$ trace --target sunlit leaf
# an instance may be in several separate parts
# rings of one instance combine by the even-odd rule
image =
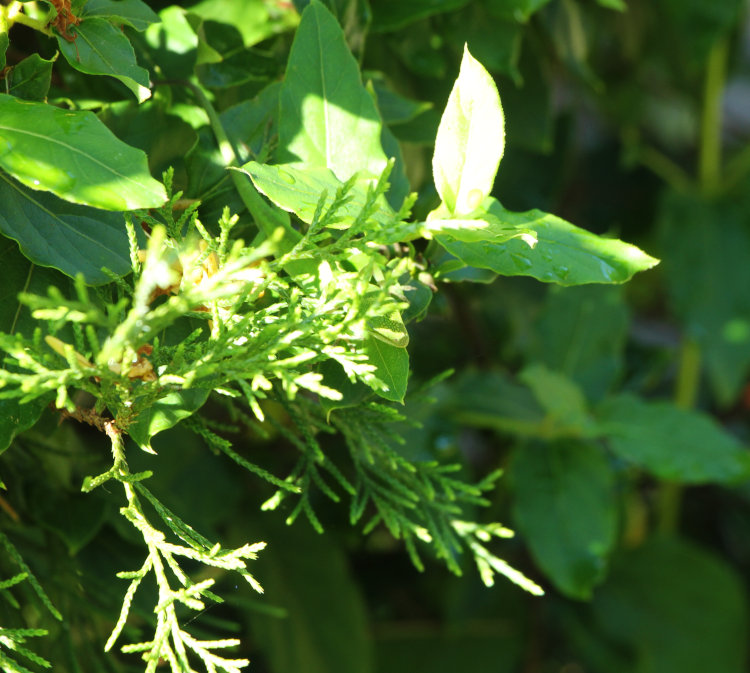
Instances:
[[[458,215],[465,215],[477,209],[491,191],[500,161],[504,151],[504,118],[497,89],[492,78],[480,63],[474,59],[465,47],[459,75],[452,90],[438,129],[432,165],[435,184],[439,195],[449,211]]]
[[[47,104],[20,100],[8,95],[0,94],[0,167],[27,186],[37,190],[47,190],[66,200],[107,210],[127,210],[156,207],[166,200],[165,188],[148,173],[146,154],[121,142],[89,111],[68,111]],[[28,124],[33,117],[33,125]]]

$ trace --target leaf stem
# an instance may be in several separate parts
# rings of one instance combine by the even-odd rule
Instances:
[[[271,238],[279,227],[284,230],[284,236],[279,244],[281,253],[287,252],[300,240],[301,236],[291,225],[289,217],[285,212],[267,204],[261,195],[255,188],[247,175],[235,170],[231,170],[230,174],[236,188],[243,202],[255,220],[259,228],[267,238]],[[179,84],[189,88],[199,103],[207,113],[212,130],[220,150],[223,161],[227,167],[240,167],[239,153],[227,134],[215,109],[201,87],[189,81],[168,81],[156,83]]]
[[[699,387],[701,366],[701,350],[699,344],[692,338],[686,337],[681,345],[679,366],[674,396],[675,405],[683,409],[689,409],[695,406]],[[682,484],[666,481],[661,484],[658,500],[658,530],[665,533],[673,532],[678,528],[683,491]]]
[[[14,1],[6,7],[0,6],[0,25],[3,25],[2,17],[6,20],[8,27],[12,26],[15,22],[24,25],[40,32],[50,37],[53,37],[53,33],[48,27],[49,20],[54,17],[54,9],[50,13],[44,20],[34,19],[23,12],[23,2]]]
[[[728,42],[726,38],[722,38],[715,43],[709,52],[706,68],[703,97],[703,106],[699,155],[699,181],[704,194],[711,195],[715,193],[720,183],[721,171],[721,129],[722,123],[721,114],[722,96],[726,79],[728,56]]]

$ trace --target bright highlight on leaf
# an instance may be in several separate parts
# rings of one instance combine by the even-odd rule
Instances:
[[[498,92],[492,77],[465,47],[459,74],[449,98],[439,126],[433,158],[433,175],[438,194],[450,212],[457,215],[466,215],[477,209],[490,192],[504,151],[504,117]]]
[[[47,190],[66,200],[106,210],[128,210],[158,207],[167,199],[164,187],[150,175],[145,153],[122,142],[92,113],[87,111],[69,111],[46,104],[21,100],[5,94],[0,94],[0,167],[25,185],[36,190]],[[29,118],[34,120],[33,127],[29,123]]]

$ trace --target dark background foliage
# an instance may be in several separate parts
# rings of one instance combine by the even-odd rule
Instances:
[[[496,79],[506,115],[507,146],[493,194],[510,210],[544,209],[597,233],[632,241],[663,262],[624,286],[554,287],[525,278],[497,278],[481,269],[463,269],[435,297],[427,317],[410,325],[413,388],[452,367],[456,373],[430,390],[431,400],[409,404],[405,413],[422,427],[402,424],[403,453],[411,459],[455,460],[473,480],[500,466],[506,471],[481,518],[506,522],[518,532],[499,554],[545,587],[545,597],[533,597],[503,579],[486,589],[467,558],[460,579],[428,557],[422,574],[413,567],[401,544],[379,527],[365,537],[349,525],[347,512],[324,497],[312,497],[326,534],[317,535],[302,518],[287,528],[288,509],[259,512],[273,489],[207,451],[198,437],[179,427],[153,441],[158,457],[133,458],[132,470],[153,469],[152,490],[164,495],[164,502],[207,536],[241,544],[249,533],[270,543],[252,569],[267,591],[263,598],[220,578],[225,603],[197,615],[190,626],[207,635],[239,632],[256,673],[488,672],[497,673],[741,673],[747,666],[747,584],[750,572],[750,490],[722,457],[726,442],[748,443],[750,403],[750,199],[748,195],[750,74],[746,3],[736,0],[434,0],[326,0],[376,93],[387,126],[400,145],[419,216],[425,216],[439,201],[431,180],[432,143],[466,43]],[[49,638],[56,671],[142,671],[134,657],[101,654],[125,589],[112,581],[117,570],[140,565],[139,547],[117,513],[118,495],[104,490],[85,496],[77,492],[84,477],[108,467],[97,432],[65,423],[48,413],[1,458],[3,481],[23,484],[11,508],[35,526],[12,526],[25,557],[68,622]],[[100,116],[122,140],[147,151],[154,174],[173,164],[178,185],[189,196],[205,198],[201,216],[210,223],[232,195],[213,188],[210,137],[192,127],[163,96],[136,107],[113,80],[83,81],[59,58],[50,96],[111,101]],[[293,33],[282,29],[248,50],[242,49],[232,1],[198,4],[211,45],[237,57],[196,67],[221,112],[280,78]],[[258,465],[281,475],[297,458],[283,431],[284,411],[271,408],[267,434],[242,437]],[[139,62],[168,78],[183,78],[192,70],[191,53],[161,50],[133,35]],[[49,59],[55,45],[16,25],[8,63],[36,50]],[[133,608],[146,621],[153,597],[143,594]],[[224,421],[226,411],[218,405],[204,410],[209,417]],[[345,449],[338,436],[325,438],[332,454]],[[617,427],[606,443],[591,427]],[[169,3],[151,2],[157,12]]]

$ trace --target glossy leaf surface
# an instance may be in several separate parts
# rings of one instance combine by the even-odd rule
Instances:
[[[408,352],[405,348],[395,346],[371,335],[365,342],[365,349],[370,363],[376,367],[375,374],[380,381],[385,384],[386,389],[374,389],[378,395],[388,400],[396,402],[403,402],[407,388],[409,369],[409,357]]]
[[[520,239],[514,239],[498,244],[487,241],[476,243],[462,242],[446,236],[435,237],[444,248],[470,266],[489,269],[498,274],[511,276],[515,275],[530,276],[544,282],[552,282],[562,285],[576,285],[588,283],[621,283],[627,281],[636,273],[653,267],[658,261],[634,246],[616,239],[609,239],[596,236],[553,215],[534,210],[523,213],[514,213],[505,210],[499,205],[489,211],[505,223],[535,231],[538,243],[532,248]]]
[[[68,111],[46,104],[20,100],[0,93],[0,167],[27,186],[39,190],[48,190],[65,200],[107,210],[127,210],[156,207],[166,200],[165,188],[148,173],[146,155],[120,141],[90,112]],[[33,115],[34,125],[30,127],[27,120]]]
[[[439,195],[449,211],[458,215],[466,215],[477,209],[491,191],[500,161],[504,151],[504,118],[497,89],[491,76],[465,47],[459,75],[452,90],[438,129],[432,165],[435,184]]]
[[[72,277],[81,272],[88,284],[100,284],[111,282],[111,277],[102,271],[103,266],[116,274],[125,275],[131,271],[128,242],[122,214],[103,211],[63,201],[46,192],[35,192],[24,187],[0,172],[0,202],[4,205],[0,210],[0,232],[17,241],[25,256],[36,264],[55,268]]]
[[[209,390],[195,389],[187,389],[170,393],[160,399],[151,407],[140,414],[135,422],[128,426],[127,432],[138,445],[147,450],[151,450],[151,439],[157,434],[171,428],[181,421],[190,416],[206,402],[209,394]]]
[[[343,185],[330,170],[323,168],[302,169],[287,165],[278,166],[264,165],[253,162],[249,162],[240,169],[250,177],[255,187],[277,205],[287,211],[292,212],[306,223],[312,222],[320,199],[325,192],[324,208],[331,205],[338,191]],[[367,201],[367,186],[361,182],[354,184],[347,194],[349,200],[337,210],[340,217],[354,219],[361,211]],[[379,208],[372,214],[372,219],[383,226],[391,225],[396,215],[384,198],[378,200]]]
[[[137,65],[132,45],[125,35],[108,21],[98,18],[91,18],[82,20],[80,25],[70,28],[71,33],[76,39],[71,42],[58,35],[58,48],[73,68],[90,75],[107,75],[117,78],[135,95],[140,103],[151,96],[148,71]]]
[[[9,74],[10,80],[9,94],[25,100],[38,101],[44,101],[49,91],[52,71],[55,59],[45,59],[36,54],[32,54],[17,64]]]
[[[310,168],[328,168],[343,182],[357,172],[369,173],[371,177],[380,176],[387,163],[380,142],[382,123],[372,97],[362,84],[358,66],[347,46],[339,23],[322,4],[314,0],[305,10],[296,33],[280,94],[279,148],[278,159],[279,163],[295,163]]]
[[[138,31],[144,31],[150,24],[159,22],[159,16],[149,8],[147,4],[139,0],[88,0],[81,11],[81,17],[100,17],[105,18],[112,22],[128,25]]]

